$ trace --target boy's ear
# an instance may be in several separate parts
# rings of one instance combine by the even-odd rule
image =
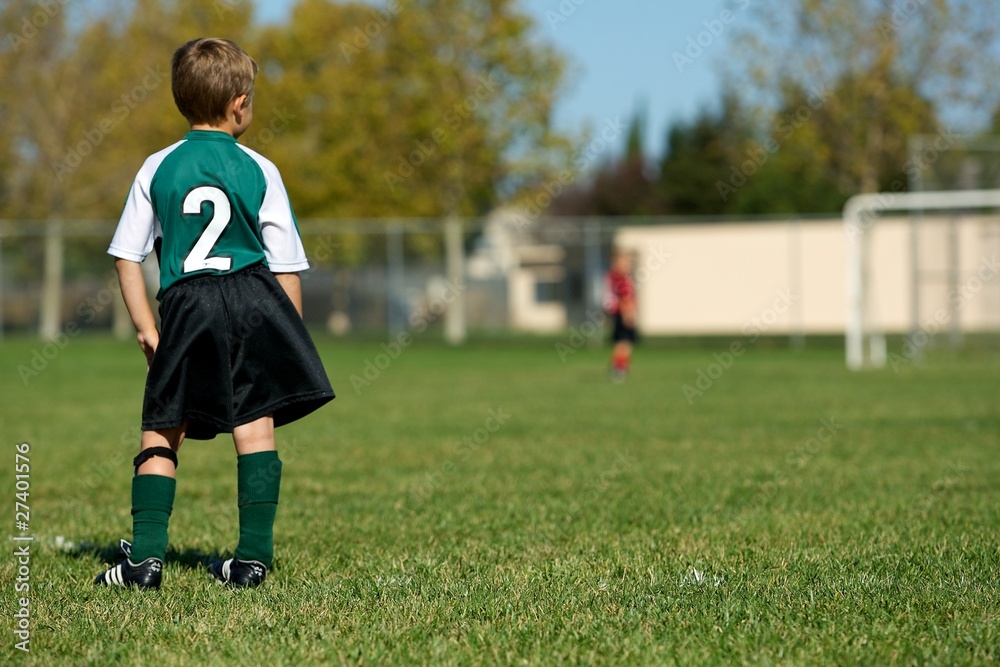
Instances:
[[[248,95],[244,94],[236,97],[231,101],[229,111],[232,118],[238,123],[242,123],[244,114],[247,112],[247,108],[249,105],[249,99]]]

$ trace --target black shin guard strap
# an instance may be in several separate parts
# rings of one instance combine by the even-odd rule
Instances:
[[[138,474],[138,468],[149,459],[157,456],[165,458],[169,460],[175,465],[175,470],[178,465],[178,459],[175,452],[171,449],[167,447],[153,447],[142,450],[134,459],[133,464],[135,470],[135,474]]]

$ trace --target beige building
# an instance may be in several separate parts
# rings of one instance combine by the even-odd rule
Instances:
[[[619,230],[615,243],[638,253],[635,270],[639,297],[639,326],[649,335],[742,334],[843,334],[847,318],[846,277],[847,232],[841,219],[822,220],[628,227]],[[906,332],[912,329],[914,309],[920,326],[928,331],[947,330],[957,323],[963,331],[1000,331],[1000,218],[971,216],[951,217],[920,217],[914,233],[910,217],[882,218],[874,223],[870,253],[873,322],[885,332]],[[916,262],[912,249],[916,237]]]

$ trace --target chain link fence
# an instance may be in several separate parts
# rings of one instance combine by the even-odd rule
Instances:
[[[569,219],[527,219],[521,215],[468,219],[301,220],[300,229],[312,269],[302,274],[305,318],[308,326],[338,335],[381,336],[416,328],[446,333],[446,321],[452,317],[455,343],[468,333],[555,332],[586,319],[588,309],[599,306],[602,280],[616,228],[635,220]],[[105,252],[115,229],[115,221],[31,221],[0,221],[0,335],[38,335],[49,339],[68,333],[112,331],[125,338],[133,332],[121,300],[112,259]],[[156,291],[155,255],[144,264],[151,295]]]

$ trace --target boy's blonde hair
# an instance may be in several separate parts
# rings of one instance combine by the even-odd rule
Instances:
[[[258,70],[256,62],[241,48],[230,40],[218,38],[200,38],[188,42],[176,50],[172,59],[172,90],[175,102],[182,115],[192,124],[218,124],[225,120],[227,107],[232,100],[243,94],[249,95],[245,107],[252,101],[254,80]]]
[[[635,251],[630,249],[618,246],[612,248],[611,258],[612,264],[622,261],[628,261],[629,265],[631,266],[635,259]]]

